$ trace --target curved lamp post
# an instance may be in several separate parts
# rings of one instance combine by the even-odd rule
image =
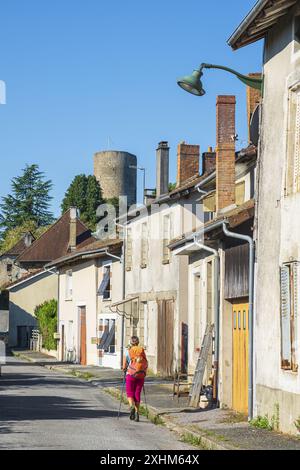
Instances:
[[[250,87],[260,90],[262,90],[263,78],[253,77],[241,74],[238,72],[230,68],[224,66],[211,64],[202,63],[198,69],[194,70],[192,74],[188,76],[185,76],[177,81],[178,85],[186,91],[193,94],[197,96],[203,96],[205,93],[202,83],[201,78],[203,75],[203,69],[219,69],[224,70],[235,75],[242,82]]]

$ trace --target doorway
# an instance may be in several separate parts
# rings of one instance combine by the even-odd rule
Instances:
[[[166,377],[171,376],[173,372],[173,364],[174,342],[173,336],[174,334],[174,300],[158,300],[158,340],[157,349],[158,353],[157,362],[157,371],[159,375]]]
[[[248,412],[248,349],[249,327],[249,303],[245,301],[243,302],[240,301],[232,305],[232,343],[233,351],[232,349],[233,361],[233,379],[232,383],[233,387],[233,394],[232,401],[233,409],[239,412],[247,414]]]
[[[82,365],[86,365],[87,363],[86,339],[86,306],[81,306],[83,307],[79,307],[80,319],[80,364]]]

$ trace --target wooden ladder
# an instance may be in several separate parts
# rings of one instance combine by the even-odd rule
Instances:
[[[189,396],[189,406],[197,408],[199,404],[202,387],[204,374],[207,363],[209,352],[211,348],[213,336],[214,326],[213,324],[207,324],[206,328],[198,358],[193,380]]]

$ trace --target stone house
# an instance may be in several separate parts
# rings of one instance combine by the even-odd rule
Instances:
[[[253,235],[254,199],[254,185],[256,170],[256,147],[252,145],[236,153],[235,143],[231,136],[235,134],[235,96],[217,96],[217,115],[216,167],[214,172],[200,183],[201,196],[199,200],[205,214],[209,215],[209,220],[205,222],[200,231],[187,234],[180,239],[171,241],[169,247],[175,257],[188,256],[188,372],[194,372],[207,325],[214,324],[214,342],[208,357],[205,378],[205,384],[213,382],[213,398],[222,405],[243,413],[248,413],[248,400],[249,388],[248,377],[250,364],[248,358],[249,314],[250,295],[249,288],[249,242]],[[251,88],[248,92],[248,116],[253,113],[255,91]]]
[[[27,270],[21,267],[16,263],[16,259],[32,244],[35,239],[31,232],[26,232],[22,237],[14,246],[5,252],[0,255],[0,288],[7,284],[15,281],[23,275],[27,273]]]
[[[46,269],[45,265],[53,260],[73,251],[77,248],[81,248],[95,240],[90,231],[80,220],[78,216],[75,208],[71,208],[56,221],[41,237],[36,240],[16,257],[14,262],[26,273],[13,282],[9,283],[6,288],[9,293],[9,346],[14,347],[28,347],[32,331],[36,326],[34,311],[37,306],[45,301],[53,299],[58,299],[58,277],[55,271]]]
[[[287,0],[278,2],[259,0],[227,42],[235,50],[264,38],[263,74],[264,78],[263,99],[260,114],[260,136],[257,177],[258,193],[255,222],[256,264],[254,338],[255,366],[254,373],[255,393],[254,415],[268,415],[270,420],[273,416],[282,432],[296,433],[295,421],[300,417],[300,377],[299,364],[300,358],[299,335],[300,328],[299,297],[300,226],[297,216],[300,206],[300,58],[300,2]]]
[[[58,274],[58,331],[60,336],[58,346],[58,358],[62,361],[69,361],[83,365],[91,365],[107,367],[120,368],[122,351],[122,315],[117,308],[111,308],[112,304],[122,300],[122,288],[123,268],[121,255],[122,240],[111,240],[95,241],[88,245],[51,262],[46,265],[46,269],[57,270]]]

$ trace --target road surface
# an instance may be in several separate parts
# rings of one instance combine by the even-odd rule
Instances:
[[[165,428],[156,426],[142,416],[140,423],[131,422],[128,417],[127,407],[123,405],[120,421],[117,419],[118,403],[99,388],[75,378],[62,375],[35,364],[25,362],[15,358],[8,358],[8,363],[2,369],[2,377],[0,377],[0,449],[22,449],[75,450],[133,450],[137,449],[146,450],[195,450],[195,448],[178,441],[175,435]]]

